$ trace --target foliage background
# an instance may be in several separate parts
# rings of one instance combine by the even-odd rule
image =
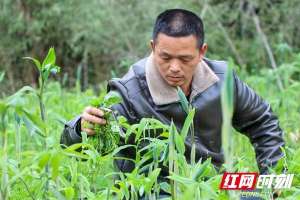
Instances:
[[[191,0],[187,1],[177,0],[170,1],[122,0],[90,0],[86,1],[74,0],[2,0],[0,4],[0,69],[6,72],[4,84],[1,84],[1,91],[14,91],[24,84],[37,84],[37,71],[22,60],[22,56],[42,57],[51,46],[55,47],[58,59],[57,64],[62,67],[62,73],[55,78],[65,86],[74,86],[77,78],[81,80],[81,88],[87,88],[89,84],[95,86],[113,76],[119,76],[126,72],[128,66],[149,53],[149,43],[154,22],[157,15],[164,10],[170,8],[185,8],[193,11],[203,18],[206,34],[206,41],[209,46],[207,57],[214,59],[227,59],[231,57],[249,73],[256,74],[261,68],[270,68],[271,64],[260,36],[255,27],[251,13],[252,7],[259,19],[261,28],[266,35],[274,55],[277,65],[290,61],[294,52],[298,52],[300,47],[300,31],[297,22],[300,17],[300,3],[296,0],[285,1],[281,0],[268,0],[264,1],[252,0],[230,0],[226,1],[216,0]]]

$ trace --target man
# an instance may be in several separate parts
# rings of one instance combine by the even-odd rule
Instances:
[[[141,60],[134,64],[123,78],[111,80],[108,85],[109,91],[116,91],[121,94],[123,101],[112,108],[128,119],[129,123],[137,123],[143,117],[153,117],[167,124],[173,120],[177,128],[181,128],[186,117],[186,113],[181,108],[176,88],[178,86],[182,89],[189,101],[196,110],[194,121],[196,148],[196,160],[212,157],[212,163],[218,167],[224,162],[223,154],[221,148],[221,129],[222,123],[221,90],[226,70],[226,62],[220,61],[215,61],[204,58],[207,46],[204,42],[204,33],[202,21],[199,17],[190,11],[179,9],[173,9],[165,11],[158,16],[154,28],[151,43],[152,52],[150,56]],[[270,105],[263,100],[234,74],[234,110],[232,122],[234,128],[248,136],[255,149],[257,162],[261,173],[265,173],[268,167],[274,165],[283,155],[280,148],[284,143],[278,121],[272,112]],[[61,140],[66,145],[81,142],[80,132],[85,131],[90,137],[94,134],[93,130],[84,128],[80,125],[85,122],[96,124],[103,124],[107,122],[102,118],[103,113],[100,109],[93,107],[87,107],[80,116],[66,124]],[[117,163],[118,167],[123,171],[131,171],[134,167],[133,163],[124,160]],[[186,142],[187,151],[191,150],[191,139],[188,135]],[[126,149],[121,152],[124,156],[130,156],[131,152]]]

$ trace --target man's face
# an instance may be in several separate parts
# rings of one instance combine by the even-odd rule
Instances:
[[[197,47],[197,38],[193,35],[181,37],[172,37],[162,33],[159,33],[155,42],[151,41],[151,45],[153,53],[154,58],[154,62],[158,68],[159,72],[167,83],[172,86],[179,86],[183,88],[186,88],[190,86],[196,67],[201,60],[207,49],[207,45],[205,44],[200,48]]]

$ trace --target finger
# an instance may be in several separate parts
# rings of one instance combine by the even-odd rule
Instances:
[[[95,135],[95,131],[91,129],[85,128],[83,128],[82,131],[87,133],[88,137],[89,136]]]
[[[95,125],[89,122],[82,118],[84,117],[81,117],[81,118],[81,129],[87,128],[88,129],[93,129],[94,126]]]
[[[84,120],[90,123],[98,124],[102,125],[106,124],[106,120],[102,118],[94,116],[95,115],[91,115],[87,113],[84,113],[82,116],[83,120]]]
[[[86,108],[85,111],[86,112],[91,115],[95,115],[101,117],[105,116],[104,115],[104,112],[101,110],[95,107],[92,107],[90,106]]]

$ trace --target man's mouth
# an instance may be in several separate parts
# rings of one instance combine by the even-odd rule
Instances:
[[[167,79],[171,81],[175,81],[176,82],[181,80],[184,78],[181,76],[167,76]]]

